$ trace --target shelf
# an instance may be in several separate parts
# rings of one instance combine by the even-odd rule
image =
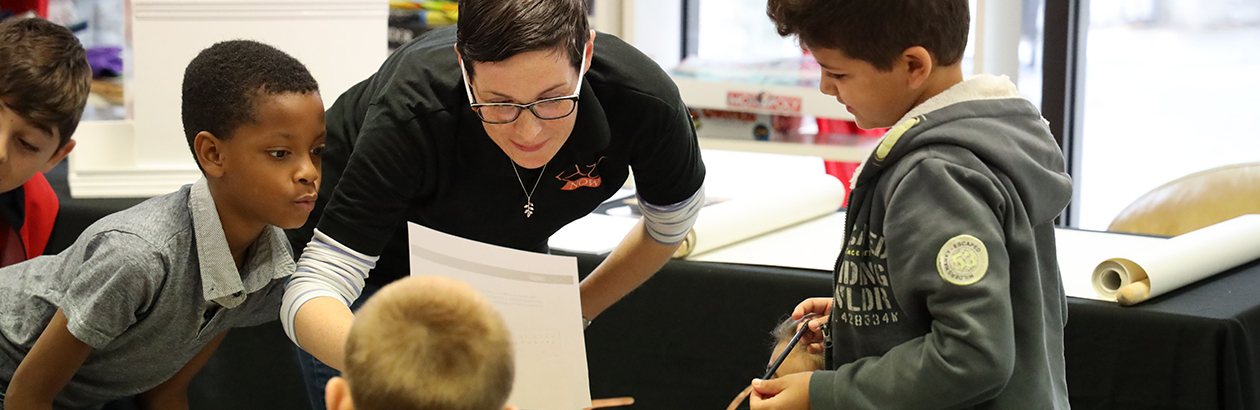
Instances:
[[[683,100],[689,107],[794,116],[809,115],[821,118],[846,120],[853,121],[853,116],[834,97],[823,94],[815,87],[772,85],[698,79],[671,74]]]
[[[298,2],[291,0],[131,0],[126,23],[128,30],[125,107],[121,116],[110,107],[104,112],[88,112],[98,118],[127,118],[115,121],[82,121],[76,132],[77,149],[70,155],[67,179],[73,197],[141,197],[171,192],[202,177],[184,139],[180,121],[181,81],[185,67],[200,51],[219,41],[236,38],[251,38],[278,47],[302,62],[319,84],[326,108],[338,95],[377,71],[386,54],[388,4],[379,0],[315,0]]]
[[[711,138],[698,138],[700,149],[706,149],[796,155],[820,157],[826,160],[845,162],[861,162],[867,159],[880,141],[879,137],[825,134],[823,135],[797,135],[769,141]]]

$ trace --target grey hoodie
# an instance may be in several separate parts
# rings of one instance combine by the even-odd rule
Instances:
[[[1056,256],[1053,221],[1071,198],[1071,179],[1064,171],[1064,157],[1035,106],[1019,96],[1006,78],[977,75],[911,110],[887,135],[854,179],[845,230],[849,233],[835,269],[834,303],[831,315],[830,371],[814,372],[810,384],[811,409],[1068,409],[1062,335],[1067,311]]]

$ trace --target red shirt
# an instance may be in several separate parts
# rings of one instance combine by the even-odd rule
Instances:
[[[14,193],[21,195],[20,209],[7,209],[3,214],[19,216],[15,219],[0,218],[0,267],[7,266],[33,258],[42,254],[48,242],[59,207],[59,201],[55,193],[42,173],[37,173]],[[3,206],[11,207],[18,206],[15,201],[4,201]],[[14,227],[13,220],[22,222],[19,226]]]

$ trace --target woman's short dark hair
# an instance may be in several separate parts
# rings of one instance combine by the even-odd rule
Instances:
[[[11,109],[34,125],[48,130],[57,129],[60,137],[58,149],[66,145],[79,124],[90,90],[92,74],[84,48],[71,31],[64,27],[39,18],[12,18],[0,24],[0,96]]]
[[[781,36],[796,35],[805,47],[837,49],[852,58],[868,62],[881,70],[890,70],[895,60],[905,49],[920,45],[933,55],[936,65],[947,66],[960,62],[966,46],[970,23],[969,0],[768,0],[767,12]]]
[[[580,70],[584,46],[589,38],[589,25],[586,14],[585,0],[464,0],[459,2],[459,18],[457,24],[457,46],[470,79],[474,74],[473,62],[496,62],[505,60],[524,52],[555,49],[564,49],[571,65]]]

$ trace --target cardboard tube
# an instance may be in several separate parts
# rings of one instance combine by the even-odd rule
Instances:
[[[1100,295],[1112,299],[1117,299],[1119,290],[1135,282],[1147,281],[1149,289],[1149,282],[1146,271],[1134,262],[1125,258],[1113,258],[1100,263],[1094,270],[1092,281],[1095,291]]]
[[[1251,214],[1242,216],[1178,236],[1141,251],[1106,260],[1095,268],[1092,280],[1095,291],[1105,299],[1118,301],[1122,289],[1138,282],[1147,281],[1142,284],[1124,291],[1125,302],[1120,303],[1130,305],[1155,297],[1243,264],[1260,258],[1260,215]]]

